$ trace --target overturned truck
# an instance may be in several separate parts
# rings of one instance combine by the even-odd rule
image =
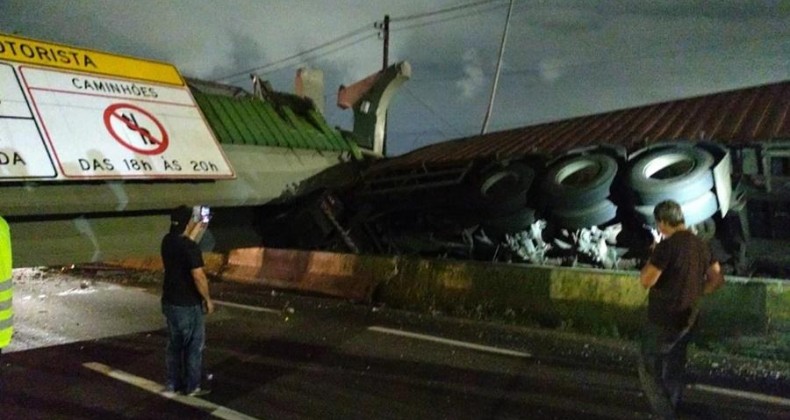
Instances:
[[[562,121],[440,143],[394,158],[372,161],[360,173],[359,180],[348,189],[327,191],[301,203],[299,226],[315,225],[310,237],[291,236],[304,247],[365,253],[402,254],[568,266],[581,265],[612,269],[629,269],[641,265],[655,234],[652,208],[662,200],[673,199],[681,203],[689,227],[710,242],[729,273],[748,276],[790,278],[790,257],[784,255],[790,244],[790,127],[790,82],[784,82]]]

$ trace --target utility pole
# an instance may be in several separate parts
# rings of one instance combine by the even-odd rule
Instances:
[[[383,23],[383,63],[382,70],[385,70],[388,66],[388,61],[389,39],[389,27],[390,19],[389,15],[385,15]]]
[[[388,66],[389,38],[389,29],[390,17],[387,13],[384,17],[383,23],[378,26],[379,22],[375,25],[382,30],[383,46],[383,51],[382,72],[386,70]],[[387,148],[387,127],[388,125],[386,115],[384,121],[383,146],[382,151],[382,155],[386,156]]]
[[[502,59],[503,57],[508,31],[514,0],[510,0],[505,26],[502,37],[496,69],[488,107],[484,119],[481,131],[481,135],[486,134],[488,125],[493,108],[494,100],[497,89],[500,74]]]

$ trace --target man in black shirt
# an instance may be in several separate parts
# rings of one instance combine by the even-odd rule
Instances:
[[[669,200],[655,205],[654,212],[657,227],[664,239],[655,245],[652,254],[640,274],[641,285],[650,289],[648,297],[648,321],[643,334],[639,374],[642,387],[654,411],[664,418],[675,418],[675,411],[682,395],[687,346],[690,339],[690,333],[697,321],[700,299],[703,295],[711,293],[723,285],[724,281],[719,262],[714,259],[707,244],[687,229],[681,207],[677,202]]]
[[[169,233],[164,236],[161,245],[161,255],[164,267],[164,278],[162,300],[162,309],[167,322],[169,338],[166,353],[167,380],[166,391],[172,392],[181,391],[188,395],[196,396],[206,393],[200,389],[202,369],[202,354],[205,338],[205,330],[204,315],[214,312],[214,306],[209,293],[208,281],[203,269],[202,253],[196,241],[206,229],[208,221],[208,215],[201,217],[200,207],[190,208],[186,206],[180,206],[171,212],[171,224]]]

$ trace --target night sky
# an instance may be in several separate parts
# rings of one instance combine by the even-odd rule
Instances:
[[[82,0],[76,1],[0,0],[0,32],[116,53],[165,61],[176,65],[183,75],[238,85],[250,90],[249,73],[256,72],[280,91],[291,92],[296,68],[309,67],[323,69],[326,97],[326,117],[332,125],[351,130],[351,111],[335,107],[338,85],[349,84],[382,68],[382,40],[373,24],[390,15],[389,64],[407,60],[412,66],[412,79],[402,86],[389,108],[388,151],[393,156],[434,142],[480,134],[491,90],[510,1],[390,0],[343,1],[167,0]],[[790,79],[790,1],[595,1],[591,0],[563,1],[515,0],[511,18],[489,132],[675,99]]]

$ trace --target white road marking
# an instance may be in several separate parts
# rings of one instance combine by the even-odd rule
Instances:
[[[97,292],[98,291],[94,288],[88,288],[84,289],[78,288],[73,288],[66,291],[60,292],[55,295],[58,296],[77,295],[86,294],[92,294]]]
[[[473,343],[449,339],[416,333],[405,331],[376,326],[371,326],[367,328],[372,331],[388,334],[396,335],[423,340],[482,351],[512,356],[529,358],[532,355],[530,353],[522,352],[477,344]]]
[[[83,366],[112,378],[119,380],[163,397],[177,401],[183,404],[205,410],[215,417],[228,420],[258,420],[258,419],[203,399],[164,391],[165,386],[145,378],[139,377],[123,371],[115,369],[103,364],[95,362],[86,362]]]
[[[766,403],[790,407],[790,399],[775,396],[735,390],[700,384],[691,384],[686,387],[691,389],[695,389],[700,391],[723,395]]]
[[[225,301],[213,300],[214,303],[219,305],[243,309],[252,311],[272,313],[275,314],[280,314],[283,312],[279,310],[262,307],[246,305],[230,302]]]

